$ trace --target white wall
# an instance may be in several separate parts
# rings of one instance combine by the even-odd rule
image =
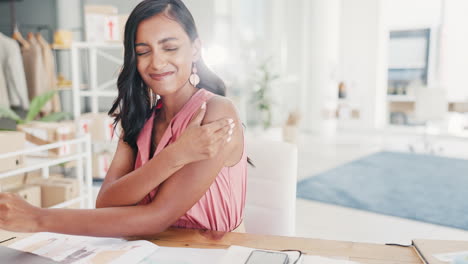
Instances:
[[[112,5],[118,8],[120,14],[129,14],[133,9],[141,0],[78,0],[84,3],[82,4],[85,5]]]
[[[340,76],[347,86],[347,93],[350,103],[357,106],[360,110],[361,120],[357,127],[365,129],[375,129],[382,128],[386,122],[386,93],[387,71],[386,60],[387,52],[385,20],[385,13],[382,11],[384,7],[380,0],[354,0],[352,1],[342,0],[341,25],[340,50]]]
[[[325,1],[319,0],[312,0],[305,6],[306,12],[301,15],[306,17],[304,34],[307,39],[305,43],[307,47],[306,54],[303,56],[305,69],[305,76],[303,76],[306,87],[303,87],[303,93],[300,94],[304,99],[302,103],[304,119],[305,123],[303,127],[306,130],[324,136],[333,136],[336,130],[336,123],[335,112],[337,104],[338,89],[337,88],[337,78],[336,74],[339,61],[340,25],[340,10],[341,0],[335,0]]]
[[[466,81],[466,74],[468,67],[468,26],[468,2],[464,0],[384,0],[388,26],[389,30],[413,29],[422,28],[431,28],[431,34],[428,83],[428,87],[441,87],[446,89],[449,101],[468,101],[468,84]]]
[[[190,10],[195,21],[199,32],[200,37],[204,44],[210,44],[213,39],[215,19],[215,0],[184,0],[184,2],[189,10]]]
[[[468,1],[464,0],[446,0],[445,28],[441,52],[443,57],[442,60],[441,85],[447,89],[447,93],[449,101],[468,102],[468,84],[467,80],[468,70]]]
[[[414,28],[421,28],[434,27],[439,25],[440,21],[441,0],[384,0],[381,2],[385,5],[384,12],[386,13],[388,29],[392,30]]]
[[[204,56],[208,65],[221,76],[228,86],[228,93],[231,98],[240,100],[238,107],[243,120],[247,121],[253,117],[254,108],[248,101],[253,91],[255,74],[261,62],[271,56],[270,71],[279,74],[281,78],[272,85],[270,95],[274,102],[273,113],[273,125],[280,125],[285,122],[288,112],[297,109],[300,96],[297,92],[299,83],[300,65],[302,60],[301,47],[301,25],[301,0],[286,1],[282,0],[215,0],[190,0],[185,2],[191,11],[197,23],[205,50]],[[226,58],[218,65],[213,65],[212,61],[218,61],[220,57]],[[214,46],[222,48],[222,54],[213,50]]]

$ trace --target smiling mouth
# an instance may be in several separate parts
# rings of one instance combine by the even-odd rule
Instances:
[[[154,80],[160,81],[170,76],[175,73],[172,70],[171,72],[167,72],[160,74],[149,74],[150,77]]]

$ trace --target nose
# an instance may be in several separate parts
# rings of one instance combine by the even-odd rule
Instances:
[[[156,54],[152,55],[151,67],[155,70],[158,71],[162,70],[167,64],[167,60],[165,59],[163,55],[158,54],[154,53]]]

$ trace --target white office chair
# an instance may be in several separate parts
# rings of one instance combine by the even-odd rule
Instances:
[[[422,140],[423,150],[427,153],[436,154],[437,150],[435,145],[434,139],[431,139],[431,135],[436,135],[441,131],[445,130],[447,125],[448,107],[448,103],[446,91],[442,88],[436,87],[421,87],[416,89],[415,112],[415,118],[416,124],[422,124],[424,127],[424,131]],[[410,150],[414,150],[414,146],[410,145]]]
[[[440,123],[444,121],[447,117],[448,111],[448,107],[447,92],[443,88],[433,87],[422,87],[417,89],[416,89],[415,112],[415,119],[420,122],[427,123],[433,122]]]
[[[247,192],[245,215],[244,221],[246,232],[250,233],[289,236],[294,236],[295,231],[297,166],[297,146],[289,143],[249,138],[247,136],[247,154],[251,159],[255,166],[255,168],[249,165],[248,169]]]

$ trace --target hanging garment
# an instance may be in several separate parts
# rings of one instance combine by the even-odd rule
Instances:
[[[36,38],[41,48],[43,61],[44,69],[46,73],[45,78],[45,87],[48,91],[51,90],[56,90],[56,86],[55,63],[53,54],[51,48],[50,44],[43,38],[41,34],[36,34]],[[54,112],[61,112],[60,101],[57,93],[52,99],[52,107]]]
[[[7,85],[6,80],[4,73],[3,66],[4,65],[0,64],[0,105],[4,107],[10,107],[10,103],[9,98]],[[0,48],[0,59],[6,56],[6,52],[4,49]]]
[[[30,46],[29,48],[23,47],[21,48],[27,84],[28,85],[29,99],[32,100],[36,96],[41,94],[47,91],[45,82],[46,80],[46,73],[44,67],[42,55],[42,50],[39,44],[31,32],[28,36],[28,42]],[[49,102],[42,108],[42,112],[46,114],[51,112],[52,106],[50,102]]]
[[[8,94],[9,104],[10,107],[18,107],[26,110],[29,106],[29,102],[28,93],[22,58],[20,50],[18,43],[14,40],[0,33],[0,48],[2,51],[2,55],[0,58],[0,65],[1,63],[5,81],[6,89]]]

